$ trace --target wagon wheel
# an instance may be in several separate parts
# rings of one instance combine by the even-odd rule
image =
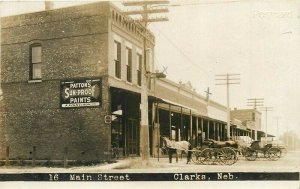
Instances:
[[[269,155],[268,150],[270,149],[266,150],[263,150],[262,153],[263,153],[263,157],[269,159]]]
[[[193,162],[196,164],[201,164],[200,158],[199,157],[201,153],[201,150],[197,148],[193,148],[192,153],[192,157],[191,157]]]
[[[198,157],[200,162],[205,165],[210,165],[214,164],[214,163],[216,160],[213,149],[207,148],[205,149],[201,152],[199,157]]]
[[[267,151],[268,156],[267,154],[267,159],[269,160],[276,161],[280,158],[281,154],[281,150],[279,148],[273,147],[271,148]]]
[[[236,163],[237,159],[238,159],[237,156],[236,151],[229,147],[225,147],[221,149],[219,155],[221,156],[219,156],[222,163],[228,165],[232,165],[232,164]]]
[[[244,158],[247,150],[247,148],[245,147],[243,147],[238,150],[240,156],[241,154]]]
[[[247,149],[245,153],[245,158],[250,161],[254,161],[257,157],[257,153],[256,150],[251,149]]]
[[[263,148],[262,152],[264,157],[264,158],[269,159],[270,157],[269,150],[272,148]]]

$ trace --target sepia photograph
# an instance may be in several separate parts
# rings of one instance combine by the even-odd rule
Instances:
[[[1,0],[0,6],[0,188],[120,188],[274,188],[300,189],[300,0],[71,0]]]

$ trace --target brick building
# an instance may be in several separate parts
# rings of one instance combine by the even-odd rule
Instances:
[[[3,92],[3,99],[0,106],[1,112],[0,123],[0,159],[5,159],[7,155],[11,159],[32,159],[34,154],[36,159],[49,160],[63,160],[66,154],[69,160],[78,160],[93,161],[106,160],[110,158],[111,141],[111,124],[106,116],[117,110],[122,109],[126,119],[120,121],[132,126],[132,132],[138,132],[139,99],[136,93],[140,91],[141,78],[140,69],[143,58],[143,32],[141,26],[132,22],[129,18],[122,15],[118,9],[108,2],[90,4],[6,17],[2,18],[2,47],[1,84]],[[147,48],[154,48],[154,36],[147,31],[147,37],[150,42]],[[137,153],[138,149],[136,145],[129,150]],[[136,140],[132,133],[128,137]],[[134,145],[128,141],[126,145]]]
[[[262,131],[261,124],[261,112],[255,109],[236,109],[235,107],[235,109],[231,111],[231,119],[236,119],[241,121],[244,128],[245,127],[249,132],[250,137],[255,140],[260,140]]]
[[[65,159],[78,161],[97,162],[110,160],[113,156],[111,146],[119,150],[119,155],[128,156],[138,156],[140,149],[139,143],[140,139],[139,127],[140,123],[140,95],[143,75],[141,68],[144,61],[143,39],[147,37],[147,55],[149,59],[145,69],[149,72],[154,72],[153,57],[155,39],[152,33],[144,30],[142,26],[123,15],[119,9],[109,2],[96,3],[19,15],[2,18],[1,83],[3,98],[0,102],[0,159],[23,160],[35,159],[40,160],[61,160]],[[199,145],[205,139],[226,140],[226,107],[214,101],[208,101],[202,96],[196,93],[190,83],[176,83],[167,79],[149,78],[148,88],[149,102],[149,123],[151,155],[155,156],[159,150],[159,137],[163,135],[175,140],[186,140],[191,139],[193,147]],[[236,132],[240,128],[233,128]]]

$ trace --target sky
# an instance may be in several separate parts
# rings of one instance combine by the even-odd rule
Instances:
[[[189,81],[199,94],[205,96],[205,91],[209,87],[212,94],[209,98],[226,106],[226,87],[222,85],[216,85],[216,74],[239,74],[240,84],[230,85],[230,107],[239,109],[250,108],[247,104],[247,99],[254,98],[264,98],[264,106],[273,107],[273,111],[268,112],[267,122],[268,132],[277,136],[277,123],[275,117],[279,117],[278,126],[280,132],[292,131],[300,136],[300,47],[300,0],[267,0],[261,1],[253,0],[170,0],[169,13],[164,14],[169,18],[169,22],[152,23],[148,26],[156,35],[155,60],[156,68],[161,70],[167,66],[167,78],[177,82],[185,82]],[[3,16],[43,10],[43,1],[3,1],[0,14]],[[85,3],[88,1],[68,1],[55,1],[55,8]],[[265,115],[263,111],[262,116],[262,125],[264,131],[266,120]],[[120,5],[119,1],[114,3]]]

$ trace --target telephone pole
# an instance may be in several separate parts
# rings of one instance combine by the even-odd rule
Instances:
[[[255,119],[256,121],[256,112],[255,112],[258,106],[263,106],[264,100],[263,98],[250,98],[252,99],[247,99],[247,106],[249,106],[253,107],[254,112],[255,116]],[[257,124],[255,120],[255,140],[256,139],[257,141],[257,132],[259,128],[258,129],[258,124]],[[259,124],[260,126],[260,123]]]
[[[265,111],[266,121],[265,125],[266,123],[265,128],[265,142],[267,142],[267,134],[268,136],[267,131],[267,117],[268,111],[273,111],[273,107],[261,107],[261,110],[264,111]]]
[[[250,106],[254,108],[252,109],[255,109],[259,106],[263,106],[264,100],[263,98],[254,98],[252,99],[247,99],[247,106]]]
[[[145,0],[143,1],[123,1],[123,6],[132,6],[139,7],[139,10],[129,11],[123,13],[129,15],[140,15],[142,19],[136,19],[142,26],[144,30],[143,35],[143,39],[144,63],[142,64],[141,73],[142,77],[141,82],[141,100],[140,109],[141,113],[140,130],[140,153],[142,160],[149,160],[150,156],[149,143],[149,137],[148,104],[148,85],[147,87],[148,79],[148,71],[146,70],[147,66],[146,50],[147,48],[147,36],[148,32],[147,27],[149,23],[153,22],[168,21],[168,17],[153,18],[149,15],[155,13],[164,13],[168,12],[168,8],[159,8],[159,6],[163,6],[169,4],[169,1],[159,0]]]
[[[209,100],[209,96],[213,94],[210,92],[210,88],[208,86],[207,91],[203,91],[206,93],[206,99],[208,103]]]
[[[277,131],[276,129],[277,138],[276,136],[277,140],[277,145],[278,147],[279,138],[279,134],[278,123],[280,118],[281,117],[278,116],[274,117],[276,119],[277,125],[277,129],[276,127]]]
[[[230,135],[230,104],[229,99],[230,101],[229,94],[229,85],[236,84],[240,84],[240,78],[237,78],[241,75],[239,74],[227,74],[229,73],[221,75],[216,75],[217,78],[216,79],[215,78],[216,82],[220,82],[221,83],[216,83],[216,85],[226,85],[227,93],[227,138],[229,141]]]

